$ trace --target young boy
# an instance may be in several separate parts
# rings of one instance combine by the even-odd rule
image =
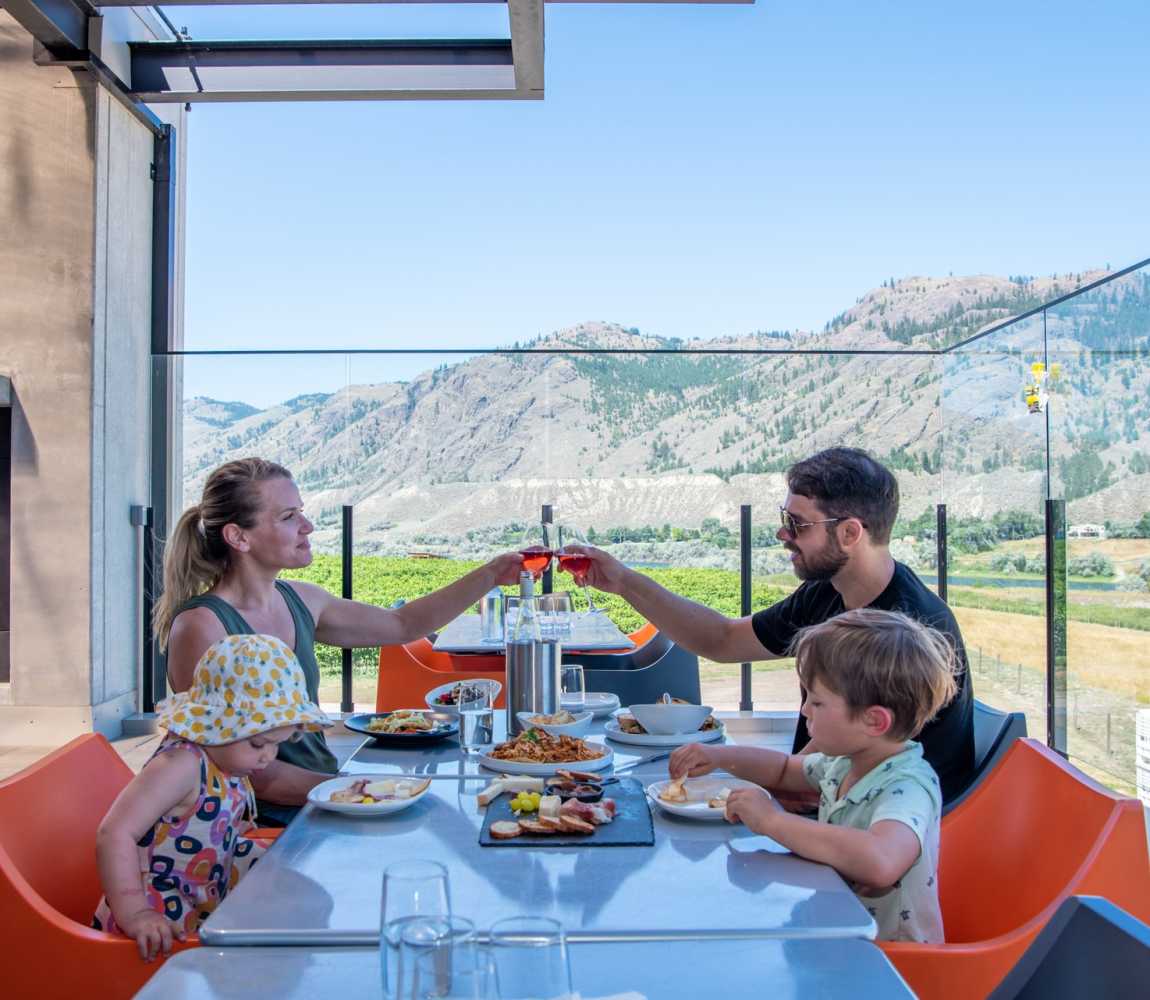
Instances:
[[[695,777],[719,768],[763,786],[792,792],[813,788],[820,793],[818,821],[787,813],[762,789],[735,789],[727,799],[726,816],[808,858],[833,866],[851,885],[878,925],[878,939],[942,943],[943,931],[937,884],[941,794],[937,775],[923,757],[921,745],[911,740],[955,693],[954,652],[946,637],[902,614],[858,608],[800,632],[791,650],[807,697],[802,709],[815,752],[798,756],[754,747],[687,745],[674,752],[668,766],[672,778]]]

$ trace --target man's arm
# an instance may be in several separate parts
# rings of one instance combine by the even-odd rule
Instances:
[[[670,592],[650,578],[628,568],[604,551],[589,546],[582,549],[591,559],[590,568],[575,581],[621,596],[638,612],[683,648],[716,662],[741,662],[774,659],[778,656],[766,649],[755,635],[750,617],[732,619],[714,610]]]

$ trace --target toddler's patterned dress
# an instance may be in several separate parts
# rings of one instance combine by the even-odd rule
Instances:
[[[189,934],[193,934],[264,851],[266,847],[239,834],[248,828],[255,814],[254,795],[249,779],[223,773],[199,745],[169,736],[154,754],[184,752],[199,756],[200,784],[197,800],[187,814],[163,816],[138,843],[143,891],[149,906]],[[111,933],[123,933],[115,921],[105,897],[101,899],[91,926]]]

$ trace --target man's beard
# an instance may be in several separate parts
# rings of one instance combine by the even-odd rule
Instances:
[[[791,563],[795,574],[801,581],[829,581],[848,562],[848,555],[843,551],[834,534],[828,532],[828,544],[823,552],[813,555],[802,553],[796,547],[789,550],[797,553],[799,558]]]

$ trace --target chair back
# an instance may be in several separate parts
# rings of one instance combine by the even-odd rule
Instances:
[[[663,640],[667,643],[643,665],[635,664],[628,668],[599,669],[584,660],[584,671],[587,690],[615,693],[619,698],[622,705],[653,703],[665,692],[698,705],[701,699],[698,657],[682,648],[662,635],[652,639],[638,652],[645,653],[648,648],[659,649]]]
[[[1076,1000],[1083,997],[1133,997],[1150,993],[1150,927],[1107,900],[1096,896],[1074,896],[1065,900],[1019,961],[990,996],[989,1000]]]
[[[947,943],[983,941],[1009,932],[1037,916],[1074,882],[1086,862],[1091,861],[1126,800],[1084,776],[1059,756],[1032,739],[1014,740],[989,780],[980,783],[961,806],[943,817],[939,872],[940,897]]]
[[[0,781],[0,861],[14,873],[48,906],[82,925],[89,923],[102,894],[95,852],[96,830],[115,799],[134,774],[102,735],[89,734],[77,738],[16,775]]]
[[[446,683],[483,678],[497,680],[503,685],[505,678],[505,659],[503,655],[457,656],[435,652],[427,639],[419,639],[407,644],[380,647],[376,703],[376,712],[391,711],[402,708],[418,708],[426,706],[426,692]],[[495,704],[501,708],[506,704],[502,690]]]
[[[656,630],[649,633],[641,644],[636,642],[636,648],[617,653],[605,652],[578,651],[569,653],[564,652],[563,663],[584,665],[585,669],[602,670],[628,670],[650,666],[656,662],[675,645],[666,633]],[[634,634],[641,636],[646,631],[645,627]]]
[[[1026,716],[1020,712],[1004,712],[976,700],[973,706],[974,751],[974,766],[966,788],[943,807],[944,815],[956,808],[993,769],[1003,755],[1009,748],[1014,739],[1027,736]]]

